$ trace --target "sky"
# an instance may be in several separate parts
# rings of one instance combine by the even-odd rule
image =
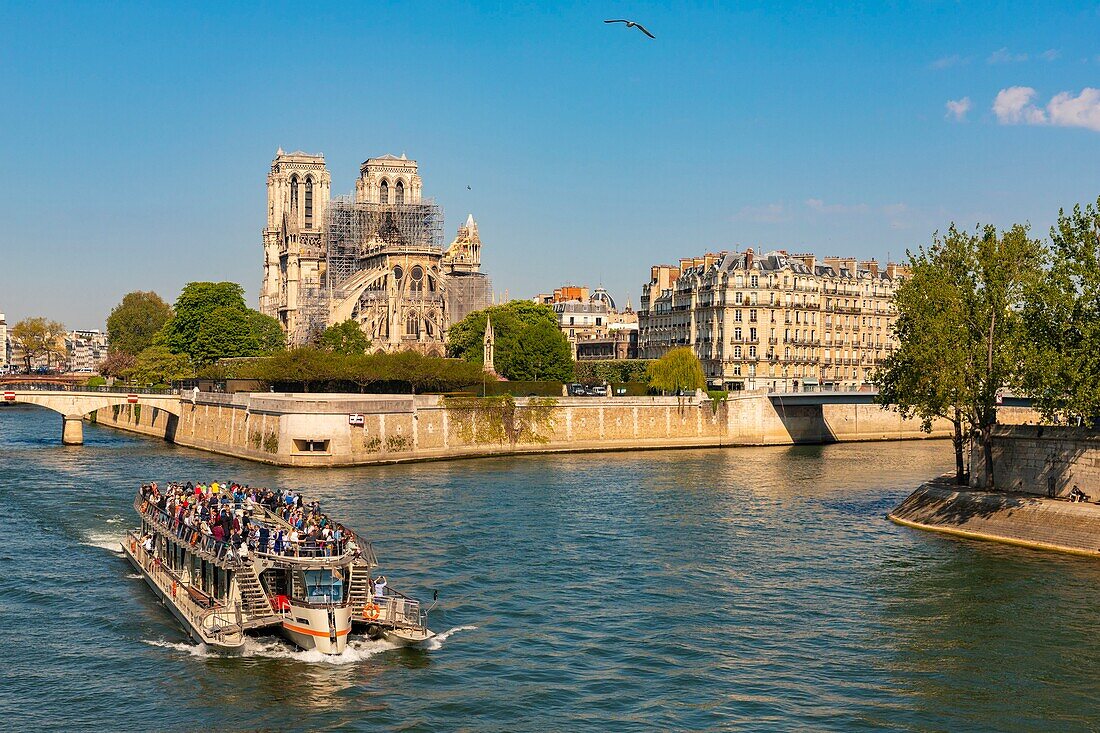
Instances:
[[[753,249],[898,259],[950,224],[1029,222],[1044,237],[1060,208],[1097,200],[1100,191],[1100,2],[937,1],[670,3],[202,3],[9,3],[0,4],[0,165],[6,185],[0,203],[0,309],[10,322],[41,314],[76,328],[102,328],[111,309],[130,290],[153,290],[171,302],[189,280],[239,281],[255,307],[261,275],[266,175],[277,147],[325,154],[335,194],[351,192],[362,160],[391,152],[418,160],[425,190],[444,208],[446,242],[470,212],[479,222],[485,269],[500,296],[528,297],[566,283],[607,287],[620,304],[637,303],[651,266],[710,251]],[[628,17],[644,24],[657,39],[603,19]]]

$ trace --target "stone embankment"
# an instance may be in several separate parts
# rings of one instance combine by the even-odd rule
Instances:
[[[977,491],[942,480],[923,484],[887,516],[898,524],[976,539],[990,540],[1033,548],[1100,557],[1100,506],[1085,502],[1072,503],[1063,499],[1054,499],[1031,494]]]
[[[949,436],[947,424],[936,424],[931,435],[921,432],[918,421],[903,420],[897,413],[872,403],[791,404],[761,391],[738,393],[716,403],[706,397],[520,398],[513,400],[393,395],[237,393],[188,393],[179,402],[179,415],[141,405],[124,405],[98,410],[94,418],[99,424],[165,438],[177,444],[279,465],[333,466],[532,453],[796,444],[915,439]]]

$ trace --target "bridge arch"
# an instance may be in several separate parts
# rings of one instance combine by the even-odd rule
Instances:
[[[101,409],[122,405],[139,405],[162,410],[178,418],[180,414],[179,396],[175,394],[151,394],[116,392],[78,391],[74,390],[4,389],[3,400],[8,403],[33,404],[59,413],[62,417],[62,444],[67,445],[83,445],[83,417]]]

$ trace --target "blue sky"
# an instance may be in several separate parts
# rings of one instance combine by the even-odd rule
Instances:
[[[470,211],[480,221],[485,265],[498,292],[521,298],[567,283],[607,286],[619,301],[637,300],[650,265],[708,251],[749,247],[896,259],[949,223],[1029,221],[1044,235],[1059,208],[1100,196],[1100,91],[1100,41],[1100,2],[919,2],[803,3],[774,1],[729,3],[359,3],[246,6],[230,3],[4,3],[0,8],[0,163],[7,185],[0,199],[0,306],[10,321],[43,314],[75,327],[102,327],[108,311],[131,289],[154,289],[170,301],[189,280],[234,280],[244,285],[254,306],[260,278],[266,171],[277,147],[325,153],[336,193],[351,192],[360,161],[373,155],[405,153],[419,161],[426,193],[445,207],[447,240]],[[646,23],[657,39],[601,21],[613,16]]]

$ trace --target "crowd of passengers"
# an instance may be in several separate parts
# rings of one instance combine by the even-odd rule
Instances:
[[[141,485],[140,494],[146,511],[153,506],[161,512],[161,518],[179,538],[194,545],[202,541],[215,543],[219,554],[225,552],[245,560],[251,552],[296,556],[326,556],[341,555],[348,549],[355,549],[353,536],[341,525],[328,518],[321,510],[318,501],[306,502],[300,492],[249,487],[235,483],[152,483]],[[285,526],[266,517],[264,509],[282,519]]]

